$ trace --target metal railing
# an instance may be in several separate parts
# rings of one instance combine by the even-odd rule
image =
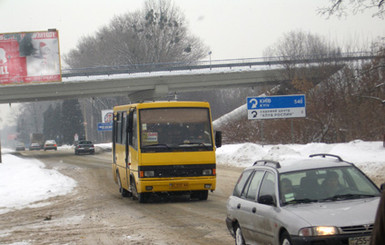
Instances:
[[[271,67],[272,66],[323,63],[337,63],[350,61],[369,60],[378,57],[384,57],[382,56],[378,56],[371,52],[357,52],[353,53],[344,53],[329,55],[316,55],[306,56],[288,57],[286,56],[274,57],[246,58],[242,59],[210,60],[191,62],[171,62],[157,63],[133,64],[114,66],[102,66],[81,68],[69,69],[62,69],[62,77],[87,76],[123,74],[128,74],[148,72],[170,71],[195,70],[225,68],[244,67],[265,66]]]

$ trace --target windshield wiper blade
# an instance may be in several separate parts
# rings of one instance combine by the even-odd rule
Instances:
[[[327,198],[326,198],[321,201],[327,201],[342,200],[357,199],[362,198],[366,198],[375,197],[375,195],[367,194],[354,194],[348,193],[350,194],[341,194],[337,195]]]
[[[292,204],[305,203],[318,202],[318,200],[314,199],[304,198],[302,199],[296,199],[283,203],[286,204]]]
[[[202,142],[198,142],[190,141],[188,142],[184,142],[179,144],[179,146],[186,145],[197,145],[202,146],[206,148],[207,148],[209,147]]]
[[[140,148],[144,148],[157,147],[164,147],[168,149],[171,149],[169,148],[171,147],[166,144],[161,144],[157,143],[155,144],[145,145]]]

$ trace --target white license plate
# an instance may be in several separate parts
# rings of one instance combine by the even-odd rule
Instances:
[[[369,245],[370,243],[370,236],[363,236],[361,237],[355,237],[349,238],[349,245]]]

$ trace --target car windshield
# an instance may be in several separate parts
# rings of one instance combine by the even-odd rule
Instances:
[[[302,203],[337,201],[342,200],[363,198],[379,196],[380,194],[378,189],[363,173],[353,166],[349,166],[345,167],[340,167],[299,171],[280,174],[280,180],[279,184],[280,194],[280,201],[282,205]]]
[[[142,152],[160,152],[180,150],[186,151],[203,150],[212,150],[213,145],[212,142],[210,121],[209,110],[206,108],[159,108],[155,109],[144,109],[140,111],[141,137],[141,146]]]

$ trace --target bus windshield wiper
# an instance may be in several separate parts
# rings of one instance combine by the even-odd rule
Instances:
[[[169,149],[170,149],[170,146],[167,144],[161,144],[157,143],[155,144],[145,145],[140,148],[146,148],[159,147],[163,147]]]
[[[187,141],[189,142],[184,142],[179,144],[179,146],[188,145],[196,145],[205,147],[207,149],[210,147],[208,146],[202,142]]]

